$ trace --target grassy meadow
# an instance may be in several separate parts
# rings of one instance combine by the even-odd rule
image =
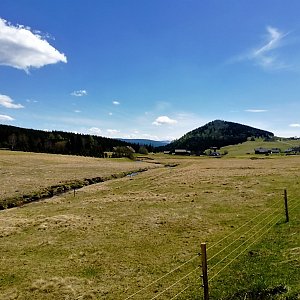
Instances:
[[[123,175],[120,173],[135,171],[148,168],[157,167],[157,165],[149,163],[122,159],[118,160],[93,158],[89,157],[60,155],[34,153],[10,151],[0,150],[0,172],[1,180],[0,203],[7,199],[13,200],[18,198],[22,198],[23,195],[35,195],[39,196],[39,192],[49,187],[70,184],[83,181],[86,179],[98,177],[104,178],[108,178],[112,175]]]
[[[124,299],[203,299],[199,266],[201,259],[198,254],[201,242],[206,242],[208,249],[210,299],[300,299],[300,207],[299,202],[300,180],[300,157],[294,156],[262,157],[258,159],[225,157],[221,158],[181,157],[153,155],[161,165],[115,159],[107,160],[90,158],[7,152],[0,151],[1,175],[1,197],[18,193],[24,193],[59,182],[92,176],[107,175],[137,169],[136,164],[149,166],[149,171],[88,186],[77,191],[75,197],[72,192],[19,207],[0,211],[0,243],[1,247],[0,282],[0,299],[46,299]],[[290,212],[290,223],[284,223],[283,191],[286,187],[288,193]]]
[[[238,145],[234,145],[228,146],[222,148],[221,152],[228,151],[228,156],[233,157],[241,157],[245,156],[254,155],[255,151],[253,150],[256,148],[260,148],[260,147],[269,149],[274,148],[279,148],[283,152],[288,149],[292,147],[299,147],[300,145],[300,141],[298,140],[285,139],[273,141],[267,141],[267,142],[262,139],[259,138],[254,141],[248,141]]]

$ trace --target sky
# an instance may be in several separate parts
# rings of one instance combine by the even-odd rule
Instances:
[[[158,140],[173,140],[196,128],[217,119],[240,123],[273,132],[277,137],[300,137],[300,1],[292,0],[125,0],[0,0],[0,123],[27,128],[73,132],[117,138],[138,138]]]

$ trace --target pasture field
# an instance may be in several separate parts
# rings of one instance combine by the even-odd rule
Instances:
[[[100,177],[104,178],[116,174],[138,170],[138,169],[155,167],[155,165],[147,163],[122,159],[118,160],[74,156],[34,153],[10,151],[0,150],[0,182],[1,186],[0,193],[0,202],[6,199],[21,197],[23,195],[36,193],[45,188],[56,185],[84,180],[86,178]]]
[[[268,149],[275,148],[279,148],[283,152],[288,149],[294,147],[299,147],[300,145],[300,141],[298,140],[293,140],[289,139],[285,140],[269,141],[265,141],[261,139],[257,139],[254,141],[248,141],[241,144],[222,147],[221,152],[225,151],[226,149],[228,152],[228,156],[232,157],[239,156],[239,157],[244,156],[254,155],[254,149],[256,148],[260,148],[260,147]],[[278,157],[278,154],[274,154],[277,155]],[[285,154],[280,154],[283,155]]]
[[[175,166],[153,168],[136,176],[119,178],[82,188],[74,196],[71,192],[42,201],[31,203],[20,207],[0,211],[0,299],[50,299],[136,299],[203,299],[199,269],[200,259],[198,255],[201,242],[206,242],[208,249],[210,288],[210,299],[300,299],[300,157],[265,157],[260,159],[179,157],[157,155],[155,160]],[[21,182],[22,176],[39,182],[32,166],[10,177],[10,184]],[[287,188],[290,210],[290,223],[284,223],[283,191]],[[76,173],[81,176],[89,159],[78,157],[70,157],[70,162],[83,163]],[[42,173],[55,172],[55,166],[60,167],[53,157],[52,162],[45,163]],[[111,160],[121,168],[127,165],[115,160]],[[45,177],[41,177],[41,185],[45,184]],[[19,158],[16,154],[14,160],[16,164]]]

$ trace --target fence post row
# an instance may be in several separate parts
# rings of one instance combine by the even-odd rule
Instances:
[[[208,283],[207,266],[207,260],[206,247],[206,243],[201,243],[201,251],[202,269],[202,276],[204,292],[204,300],[209,300]]]

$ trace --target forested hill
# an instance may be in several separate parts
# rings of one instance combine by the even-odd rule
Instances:
[[[126,142],[114,139],[96,136],[56,131],[46,131],[22,128],[6,125],[0,125],[0,148],[8,148],[12,150],[49,153],[66,154],[90,156],[99,157],[103,157],[105,151],[112,151],[113,147],[130,145],[132,147],[137,151],[139,149],[139,145]]]
[[[255,137],[261,137],[265,139],[269,139],[274,137],[274,133],[266,131],[237,123],[219,120],[214,121],[210,122],[203,126],[193,130],[187,133],[180,138],[165,146],[164,149],[169,150],[180,149],[184,149],[199,153],[211,147],[217,147],[219,148],[224,146],[238,144],[247,141],[248,138]]]

